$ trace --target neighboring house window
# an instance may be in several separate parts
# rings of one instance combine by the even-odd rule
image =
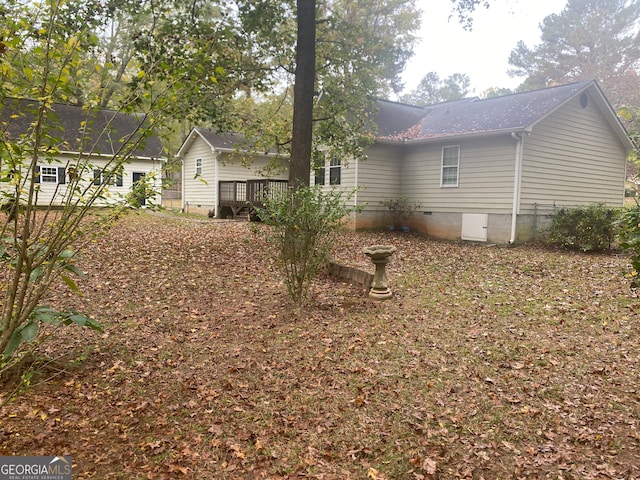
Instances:
[[[105,184],[119,186],[123,186],[123,175],[119,173],[116,173],[109,175],[100,169],[93,169],[93,184],[98,185]]]
[[[41,167],[40,178],[42,183],[58,183],[58,171],[57,167]]]
[[[330,185],[341,185],[341,160],[338,158],[332,158],[330,164],[329,175]]]
[[[37,166],[36,169],[36,174],[37,172],[35,183],[46,183],[65,184],[65,167]]]
[[[444,147],[442,151],[442,163],[441,182],[441,186],[458,186],[459,172],[459,160],[460,146],[452,146],[450,147]]]
[[[326,170],[325,167],[323,167],[315,169],[315,175],[314,184],[317,185],[325,185],[325,174]]]
[[[196,158],[195,161],[195,175],[197,176],[201,176],[202,174],[202,158]]]

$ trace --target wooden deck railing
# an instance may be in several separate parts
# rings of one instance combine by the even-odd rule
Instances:
[[[286,190],[288,184],[287,180],[262,179],[258,180],[236,181],[219,181],[219,206],[231,206],[235,207],[249,203],[253,205],[261,205],[263,198],[269,195],[278,194]]]
[[[243,181],[219,181],[219,206],[225,206],[236,207],[245,205],[247,201],[246,188],[247,190],[247,183]]]
[[[288,180],[278,180],[269,179],[265,180],[247,180],[247,198],[250,203],[255,206],[262,206],[265,197],[278,195],[286,190],[288,185]]]

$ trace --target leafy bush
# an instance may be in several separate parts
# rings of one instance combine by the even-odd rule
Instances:
[[[620,247],[630,253],[633,271],[631,275],[631,285],[634,289],[640,287],[640,205],[636,199],[636,205],[626,209],[621,214],[617,224],[619,228],[619,237]]]
[[[400,197],[385,200],[380,203],[387,208],[391,217],[394,229],[400,229],[405,221],[409,218],[412,212],[420,208],[420,204],[411,202],[408,197],[404,196],[398,196]]]
[[[610,248],[615,239],[617,230],[616,223],[616,212],[602,204],[594,204],[585,207],[569,208],[563,208],[553,215],[549,231],[548,239],[550,243],[572,249],[578,249],[584,251],[602,251]]]
[[[258,217],[271,228],[263,228],[258,224],[253,224],[254,230],[262,234],[267,241],[274,246],[278,254],[280,268],[283,274],[289,296],[298,307],[307,299],[310,283],[326,264],[330,250],[333,244],[333,235],[342,225],[344,217],[358,209],[346,206],[346,201],[354,194],[346,195],[337,190],[332,190],[325,193],[321,187],[301,187],[297,189],[289,189],[276,195],[266,196],[263,200],[264,208],[256,207]]]

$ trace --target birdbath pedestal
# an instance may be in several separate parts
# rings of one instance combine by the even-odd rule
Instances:
[[[363,253],[369,257],[374,264],[376,269],[369,294],[369,297],[378,300],[384,300],[392,297],[392,293],[388,286],[385,267],[388,262],[391,255],[396,251],[396,247],[387,245],[375,245],[363,248]]]

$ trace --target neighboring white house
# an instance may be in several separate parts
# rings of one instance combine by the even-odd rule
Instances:
[[[407,222],[409,227],[439,238],[476,240],[505,244],[529,240],[554,209],[598,203],[618,208],[623,205],[627,153],[634,147],[621,123],[596,82],[589,81],[487,99],[472,98],[421,107],[380,100],[376,117],[377,141],[367,150],[367,160],[333,159],[312,176],[311,183],[339,186],[347,190],[359,188],[354,201],[365,209],[350,219],[351,228],[377,228],[390,224],[386,209],[381,202],[403,196],[421,206]],[[184,159],[184,200],[191,203],[197,183],[192,169],[198,157],[207,178],[245,181],[248,177],[236,173],[211,152],[220,150],[214,141],[195,152],[196,142],[184,143],[180,151]],[[198,204],[215,204],[216,185],[209,185],[208,189],[200,186]]]
[[[80,188],[73,194],[81,197],[83,188],[108,183],[104,196],[96,205],[109,204],[123,198],[133,190],[136,183],[146,178],[155,194],[151,197],[138,199],[143,205],[147,200],[159,205],[161,186],[162,168],[166,160],[160,139],[154,135],[148,136],[148,123],[143,116],[106,110],[88,111],[81,107],[63,104],[53,104],[46,131],[47,137],[43,146],[56,153],[51,156],[42,154],[40,163],[36,167],[35,181],[38,185],[37,205],[58,205],[70,194],[66,187],[74,176],[81,176]],[[22,135],[29,135],[36,110],[37,104],[31,100],[8,99],[0,108],[0,130],[5,137],[15,139]],[[111,168],[117,164],[122,168]]]

